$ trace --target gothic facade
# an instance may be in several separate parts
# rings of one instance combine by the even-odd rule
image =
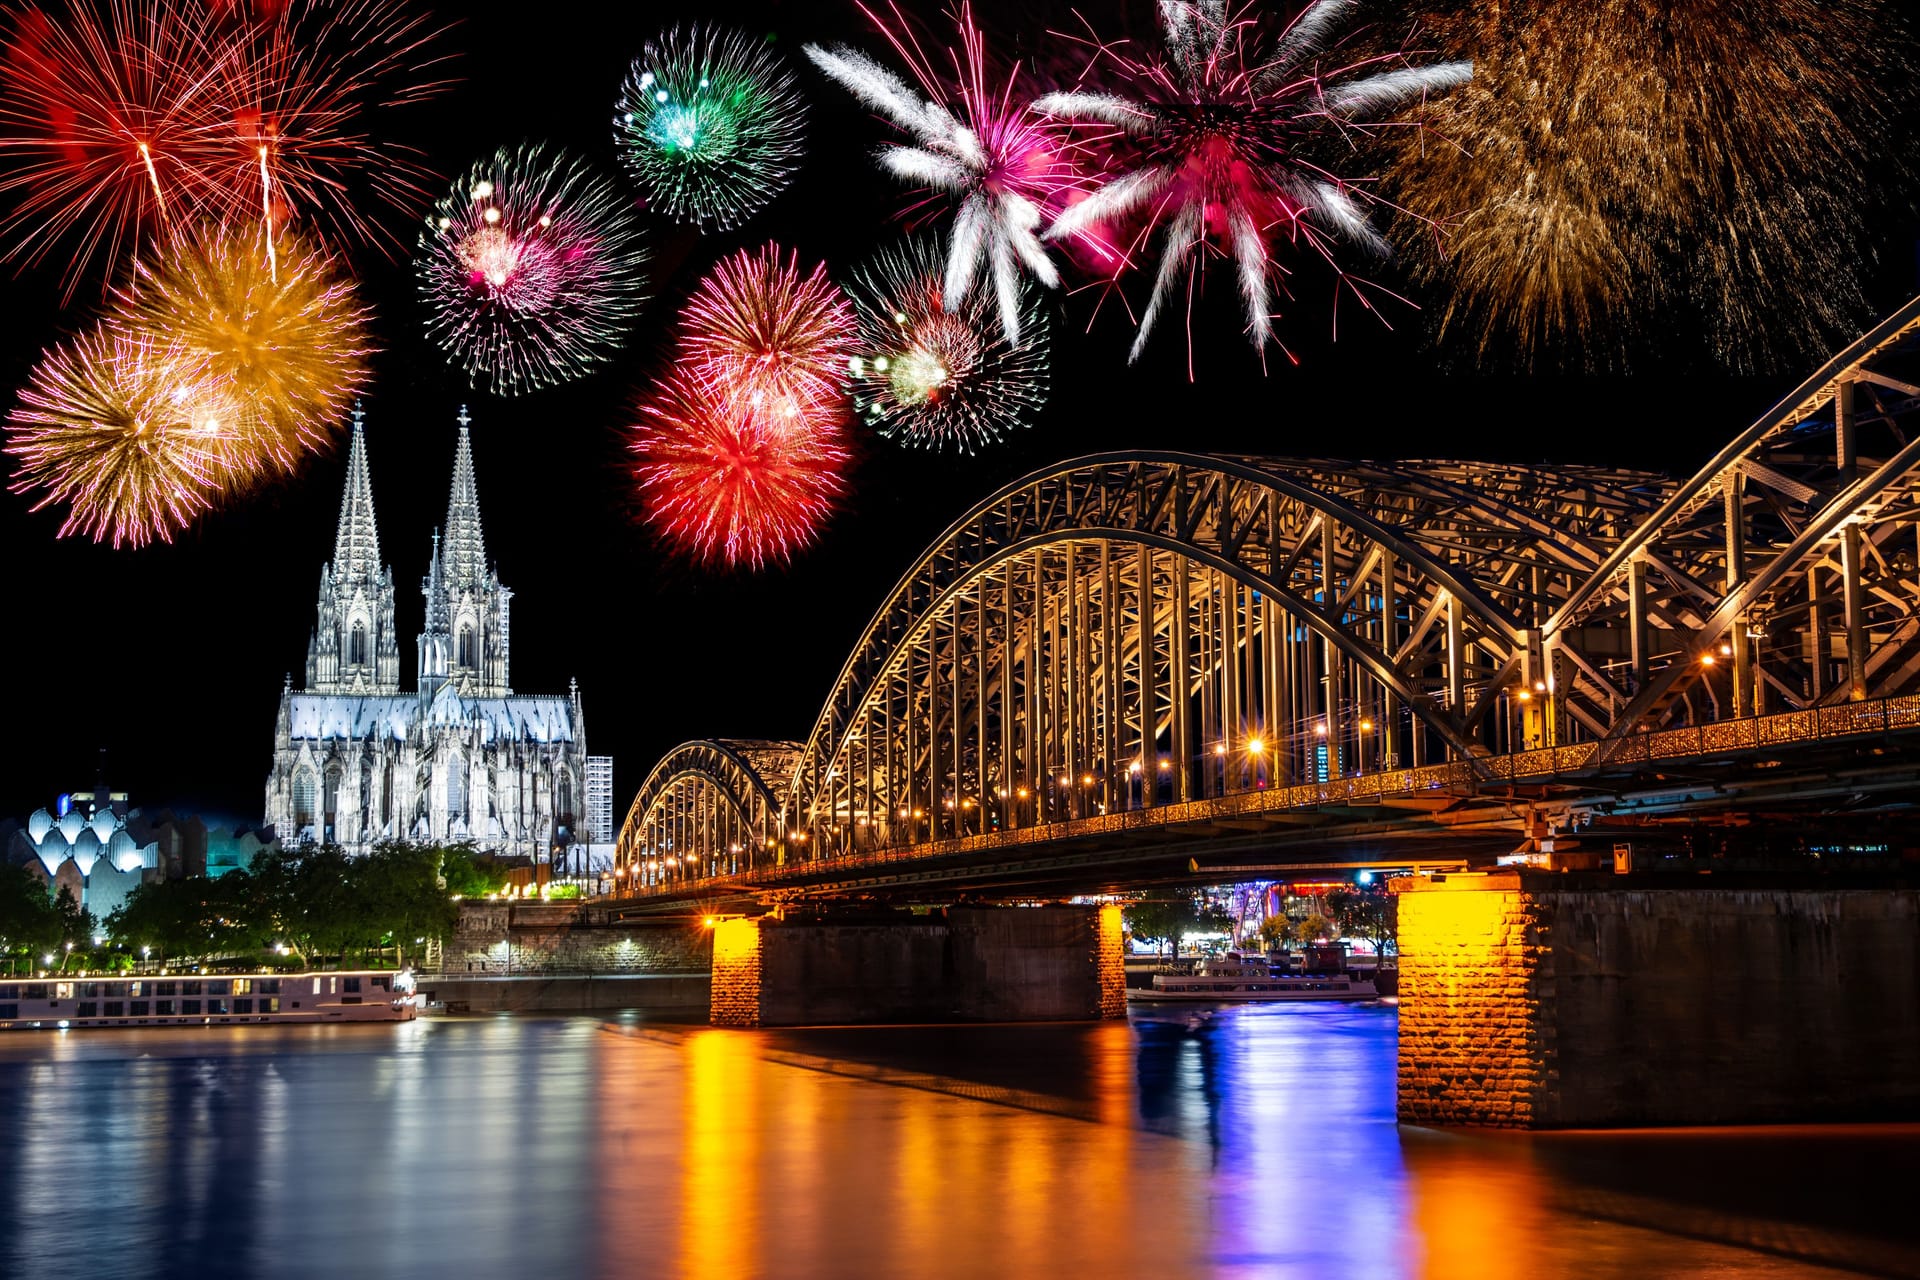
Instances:
[[[381,562],[363,425],[356,411],[333,561],[322,569],[315,627],[309,640],[304,689],[283,688],[275,729],[274,762],[266,790],[267,820],[283,842],[326,841],[362,853],[380,840],[470,841],[497,852],[541,858],[585,835],[586,748],[578,685],[565,695],[515,695],[509,679],[509,592],[486,559],[467,416],[462,411],[446,525],[436,534],[424,585],[425,625],[417,640],[418,686],[402,692],[392,570]]]

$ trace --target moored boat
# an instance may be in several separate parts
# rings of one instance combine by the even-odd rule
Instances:
[[[1231,951],[1222,959],[1206,961],[1190,974],[1155,973],[1151,987],[1131,989],[1126,994],[1131,1002],[1208,1002],[1355,1001],[1378,999],[1375,983],[1341,974],[1277,974],[1263,961],[1245,959]]]
[[[128,977],[67,977],[55,975],[27,980],[0,979],[0,1030],[120,1028],[241,1024],[412,1020],[417,1013],[412,971],[340,971],[261,975],[175,975]]]

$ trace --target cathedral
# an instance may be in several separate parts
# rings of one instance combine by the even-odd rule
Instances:
[[[309,641],[303,689],[283,688],[275,730],[274,762],[266,790],[266,819],[283,843],[328,842],[362,853],[381,840],[466,841],[497,853],[544,858],[588,835],[584,829],[587,762],[578,685],[565,695],[515,695],[509,681],[509,592],[486,560],[467,416],[462,409],[446,527],[436,534],[423,588],[426,625],[417,640],[417,690],[402,692],[392,571],[381,560],[361,413],[356,409],[333,560],[321,572],[315,628]]]

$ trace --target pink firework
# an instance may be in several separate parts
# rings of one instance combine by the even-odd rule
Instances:
[[[1369,189],[1326,168],[1319,155],[1351,153],[1354,138],[1378,127],[1383,115],[1466,81],[1473,68],[1464,61],[1414,66],[1406,52],[1344,60],[1336,53],[1339,22],[1354,10],[1353,0],[1316,0],[1269,42],[1249,9],[1229,12],[1227,0],[1161,0],[1162,51],[1138,59],[1111,45],[1097,50],[1114,87],[1092,86],[1042,97],[1037,110],[1090,128],[1090,142],[1106,154],[1100,184],[1052,221],[1047,238],[1118,228],[1130,252],[1158,240],[1159,266],[1130,357],[1137,359],[1180,278],[1198,273],[1202,252],[1215,252],[1235,262],[1250,340],[1262,351],[1272,338],[1271,297],[1284,274],[1282,250],[1298,246],[1326,261],[1346,281],[1335,252],[1342,239],[1379,254],[1387,247],[1368,219]]]
[[[814,429],[840,421],[856,322],[850,302],[826,276],[824,263],[802,277],[796,255],[769,243],[757,252],[741,251],[721,260],[693,292],[682,314],[681,351],[701,382],[717,397],[752,406],[770,426],[784,430]]]
[[[696,561],[731,568],[783,563],[812,542],[845,494],[843,474],[850,457],[843,430],[836,422],[812,423],[799,432],[771,420],[762,407],[743,398],[728,396],[703,381],[674,377],[645,408],[630,447],[637,456],[635,479],[645,518],[672,547]]]
[[[891,145],[882,151],[881,164],[896,176],[956,201],[945,278],[946,295],[958,306],[984,275],[993,289],[1005,335],[1017,345],[1021,336],[1023,270],[1051,289],[1061,278],[1040,240],[1041,226],[1061,211],[1081,181],[1072,143],[1018,93],[1017,67],[997,90],[989,80],[984,36],[973,22],[970,5],[963,4],[956,16],[961,47],[946,51],[951,75],[939,72],[909,35],[899,34],[862,5],[919,84],[920,93],[872,58],[848,47],[806,46],[807,56],[825,73],[914,138],[913,145]],[[890,7],[895,28],[906,26],[897,7]]]

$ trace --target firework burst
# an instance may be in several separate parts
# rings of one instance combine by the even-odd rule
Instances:
[[[648,43],[632,67],[616,106],[615,132],[628,168],[655,206],[677,221],[725,230],[744,222],[787,186],[800,159],[805,108],[790,71],[764,47],[738,32],[705,25],[676,27]]]
[[[828,420],[799,432],[769,418],[763,407],[722,393],[704,380],[671,378],[645,408],[630,445],[637,458],[634,475],[644,516],[667,543],[696,562],[733,568],[783,563],[812,542],[846,493],[842,474],[850,457],[842,427]]]
[[[1025,288],[1021,343],[1010,342],[996,320],[995,306],[976,292],[948,307],[942,253],[928,241],[917,240],[883,253],[856,274],[852,289],[859,318],[856,353],[849,361],[855,410],[882,436],[908,445],[970,452],[1024,426],[1045,402],[1047,383],[1047,335],[1033,288]]]
[[[243,410],[231,444],[237,473],[291,472],[303,454],[320,449],[367,377],[368,313],[358,300],[354,282],[339,271],[330,256],[296,235],[280,235],[276,264],[270,265],[259,252],[259,230],[205,226],[160,243],[136,268],[131,284],[121,290],[108,323],[134,337],[177,344],[205,362],[209,374],[230,388]]]
[[[839,418],[852,346],[855,315],[844,294],[826,277],[824,263],[803,277],[797,269],[797,255],[770,244],[757,252],[741,251],[721,260],[697,287],[682,312],[681,353],[698,377],[722,398],[755,406],[769,424],[805,429]]]
[[[297,217],[314,223],[308,233],[378,234],[362,210],[364,195],[417,209],[419,166],[411,153],[381,143],[365,122],[370,112],[425,97],[440,88],[415,76],[434,31],[405,11],[403,0],[290,0],[203,7],[199,0],[107,0],[75,4],[60,21],[37,8],[17,11],[0,57],[0,156],[9,162],[0,190],[14,205],[0,232],[11,240],[6,256],[34,265],[63,245],[68,294],[91,263],[150,233],[206,221],[261,220],[270,228]],[[272,241],[263,227],[262,253]]]
[[[500,394],[513,395],[582,376],[616,355],[642,304],[645,258],[636,221],[612,185],[575,157],[538,145],[505,150],[467,170],[428,219],[415,264],[420,291],[431,312],[427,332],[474,381]]]
[[[233,479],[235,428],[243,412],[225,380],[212,374],[205,357],[182,347],[102,326],[49,353],[40,361],[9,420],[8,453],[19,460],[12,491],[40,494],[33,509],[61,503],[68,509],[59,534],[81,533],[97,542],[141,546],[156,538],[166,541],[212,505]]]
[[[910,41],[879,22],[871,10],[862,9],[880,25],[895,52],[909,65],[925,97],[871,57],[852,49],[806,46],[807,56],[826,74],[914,138],[915,145],[890,145],[881,152],[881,164],[895,176],[956,200],[944,281],[946,295],[959,305],[983,277],[991,284],[1007,339],[1020,342],[1022,321],[1030,310],[1022,295],[1022,271],[1048,287],[1057,287],[1061,279],[1040,240],[1040,226],[1060,209],[1080,179],[1068,147],[1016,92],[1017,72],[997,91],[989,82],[984,39],[964,3],[957,16],[961,48],[949,51],[952,87]]]
[[[1861,283],[1875,193],[1911,191],[1912,165],[1897,129],[1914,100],[1911,33],[1894,5],[1877,0],[1789,0],[1767,5],[1555,1],[1531,6],[1523,23],[1488,8],[1414,5],[1438,46],[1475,56],[1475,81],[1431,109],[1434,130],[1456,145],[1408,146],[1391,173],[1395,198],[1411,215],[1396,227],[1396,243],[1413,264],[1415,280],[1447,294],[1434,322],[1439,339],[1486,362],[1620,364],[1644,327],[1702,336],[1714,358],[1737,370],[1776,367],[1822,356],[1871,314]]]
[[[1368,130],[1371,121],[1470,79],[1469,62],[1411,66],[1404,52],[1346,60],[1328,53],[1355,0],[1316,0],[1265,48],[1257,18],[1228,10],[1227,0],[1161,0],[1162,52],[1137,60],[1110,46],[1099,52],[1120,83],[1115,91],[1087,88],[1044,96],[1035,107],[1053,117],[1095,128],[1111,154],[1098,188],[1056,218],[1046,235],[1084,234],[1104,225],[1133,225],[1135,246],[1158,238],[1159,265],[1129,358],[1137,359],[1182,277],[1196,274],[1202,251],[1218,251],[1235,261],[1249,337],[1261,351],[1272,338],[1272,299],[1284,270],[1275,252],[1282,242],[1305,248],[1339,271],[1335,246],[1345,240],[1376,254],[1387,248],[1366,214],[1374,195],[1332,171],[1321,155],[1325,141]]]

